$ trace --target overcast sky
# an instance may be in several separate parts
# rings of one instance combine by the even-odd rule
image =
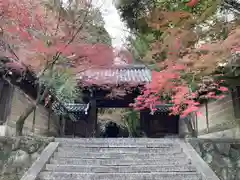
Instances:
[[[94,7],[95,7],[99,8],[101,12],[105,22],[105,27],[112,39],[112,45],[115,47],[122,47],[123,44],[128,34],[128,31],[124,24],[124,23],[121,22],[119,14],[115,7],[113,2],[117,1],[115,0],[91,0]],[[63,0],[63,2],[67,4],[68,0]]]
[[[114,47],[121,47],[128,34],[127,28],[125,26],[123,22],[121,22],[119,14],[115,7],[113,1],[115,0],[92,0],[94,6],[100,8],[100,10],[104,19],[105,23],[105,27],[108,32],[112,38],[112,43]]]

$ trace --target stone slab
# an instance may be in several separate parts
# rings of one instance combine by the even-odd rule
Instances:
[[[52,164],[48,164],[47,163],[46,168],[47,171],[62,172],[66,171],[69,172],[96,173],[145,173],[164,172],[196,172],[196,168],[195,168],[191,165],[144,165],[140,165],[132,166],[134,165],[122,166],[97,166],[75,165],[60,165]]]
[[[65,157],[75,158],[84,159],[109,159],[113,158],[124,159],[155,159],[153,158],[160,159],[164,157],[165,156],[169,156],[170,154],[173,159],[175,154],[177,157],[180,153],[181,154],[180,156],[184,157],[184,153],[183,155],[182,152],[180,152],[177,150],[175,151],[170,151],[168,155],[168,153],[160,153],[162,152],[156,153],[94,153],[88,152],[86,153],[66,151],[56,152],[54,154],[54,158]]]
[[[118,142],[112,143],[68,143],[61,144],[61,148],[63,145],[64,147],[81,148],[99,148],[97,147],[104,148],[115,148],[113,147],[120,148],[162,148],[166,147],[179,148],[179,146],[169,143],[163,143],[165,144],[157,143],[116,143]]]
[[[42,172],[39,176],[41,180],[88,180],[171,180],[169,179],[176,180],[201,180],[201,176],[198,174],[194,172],[169,172],[149,173],[84,173],[54,172]]]
[[[210,167],[208,165],[199,155],[194,149],[187,141],[181,140],[179,138],[178,142],[182,148],[185,153],[191,161],[192,163],[196,168],[199,173],[201,173],[203,180],[220,180]]]
[[[137,148],[83,148],[79,149],[75,148],[59,148],[57,152],[57,153],[62,154],[67,153],[69,154],[80,155],[84,154],[92,156],[93,155],[97,155],[106,154],[110,155],[119,154],[131,155],[142,154],[147,154],[145,153],[152,154],[160,155],[169,154],[177,154],[182,153],[182,149],[178,148]]]
[[[68,158],[60,158],[54,159],[52,158],[50,162],[53,164],[63,164],[82,165],[93,165],[110,166],[114,165],[118,166],[129,165],[129,164],[134,165],[182,165],[191,164],[190,160],[188,158],[176,157],[173,158],[172,156],[165,156],[160,159],[155,158],[153,159],[148,159],[144,160],[140,159],[98,159],[88,159]]]
[[[107,147],[99,148],[101,147],[89,148],[91,147],[84,148],[78,149],[80,148],[70,147],[59,147],[58,150],[58,152],[67,151],[83,153],[84,152],[90,152],[97,153],[95,152],[104,153],[161,153],[166,152],[170,153],[172,151],[177,152],[181,152],[183,151],[179,148],[175,148],[175,149],[171,147],[155,148],[135,148],[137,147],[129,148],[124,147],[120,148],[114,147],[111,148]]]
[[[39,157],[32,165],[29,169],[23,176],[21,179],[22,180],[36,180],[36,179],[39,174],[44,168],[45,166],[49,161],[53,154],[56,150],[59,144],[60,143],[54,142],[52,142],[48,144],[48,145],[43,151]]]
[[[125,143],[145,143],[174,143],[176,140],[176,138],[55,138],[55,142],[65,143],[69,142],[78,143],[122,143],[120,142]]]

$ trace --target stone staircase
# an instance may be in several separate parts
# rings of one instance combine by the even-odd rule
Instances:
[[[60,143],[51,160],[50,161],[38,176],[38,180],[201,180],[205,180],[202,175],[192,163],[187,154],[183,152],[181,145],[177,139],[150,139],[146,138],[138,139],[134,139],[128,138],[124,139],[120,138],[104,139],[97,138],[87,139],[71,139],[63,138],[55,141]]]

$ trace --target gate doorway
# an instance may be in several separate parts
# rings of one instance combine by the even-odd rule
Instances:
[[[155,138],[159,138],[167,136],[178,136],[179,134],[179,116],[170,115],[167,113],[159,113],[157,112],[156,114],[152,115],[147,112],[142,112],[141,115],[141,126],[145,133],[146,133],[147,137]]]
[[[120,129],[120,127],[114,122],[110,122],[105,125],[105,130],[103,134],[103,137],[108,138],[115,138],[119,137]]]
[[[106,138],[118,138],[129,137],[129,133],[127,128],[125,125],[125,121],[124,116],[123,116],[126,110],[124,109],[126,108],[98,108],[97,125],[97,137]]]

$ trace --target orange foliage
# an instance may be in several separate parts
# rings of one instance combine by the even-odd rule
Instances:
[[[235,25],[231,27],[231,31],[228,35],[226,39],[213,42],[207,43],[199,47],[195,47],[201,37],[194,28],[197,22],[197,20],[190,14],[186,12],[171,12],[161,11],[157,9],[151,13],[147,19],[148,25],[154,29],[164,32],[161,40],[156,41],[151,44],[151,48],[146,57],[151,61],[155,61],[157,66],[161,68],[161,72],[153,72],[152,77],[152,82],[146,86],[142,95],[137,98],[137,102],[133,106],[137,109],[151,108],[153,112],[158,104],[173,103],[172,113],[185,116],[192,112],[197,112],[199,103],[194,100],[198,97],[195,93],[191,93],[189,89],[189,82],[182,78],[182,73],[187,74],[194,74],[195,78],[198,75],[202,76],[207,75],[215,71],[219,63],[228,61],[231,55],[240,49],[240,26]],[[154,55],[163,53],[167,55],[161,60],[161,64],[156,62],[159,58],[153,58]],[[214,85],[215,89],[221,92],[227,92],[226,88],[218,85]],[[223,96],[217,96],[214,92],[210,92],[205,95],[210,98],[220,98]],[[191,0],[187,5],[192,7],[196,5],[198,1]],[[206,87],[212,87],[211,84]]]
[[[219,63],[226,62],[228,61],[233,53],[237,52],[240,46],[240,26],[239,26],[235,28],[237,29],[232,30],[231,32],[225,40],[220,40],[216,42],[208,43],[205,44],[196,49],[194,49],[190,51],[186,55],[182,57],[179,61],[193,68],[191,69],[193,70],[201,70],[201,74],[205,74],[205,75],[213,72],[218,65]]]
[[[199,72],[205,74],[213,72],[217,66],[219,62],[225,61],[232,53],[234,51],[240,47],[240,39],[239,35],[240,27],[238,24],[230,24],[226,27],[230,32],[228,36],[225,40],[221,41],[206,43],[199,48],[194,47],[200,38],[200,37],[194,28],[197,19],[190,13],[181,11],[169,12],[156,9],[147,17],[147,21],[148,25],[154,29],[164,32],[163,38],[159,41],[153,42],[150,50],[147,54],[145,58],[151,61],[157,61],[152,57],[156,54],[160,54],[164,52],[167,54],[167,58],[175,61],[179,63],[183,63],[189,67],[191,67],[192,71]],[[188,4],[195,5],[197,1],[191,0]]]
[[[146,19],[146,21],[150,27],[154,28],[155,29],[163,31],[164,30],[168,29],[170,24],[175,25],[177,25],[188,19],[190,19],[192,18],[192,14],[187,12],[181,11],[172,12],[168,11],[164,11],[160,9],[154,9],[149,15]]]

